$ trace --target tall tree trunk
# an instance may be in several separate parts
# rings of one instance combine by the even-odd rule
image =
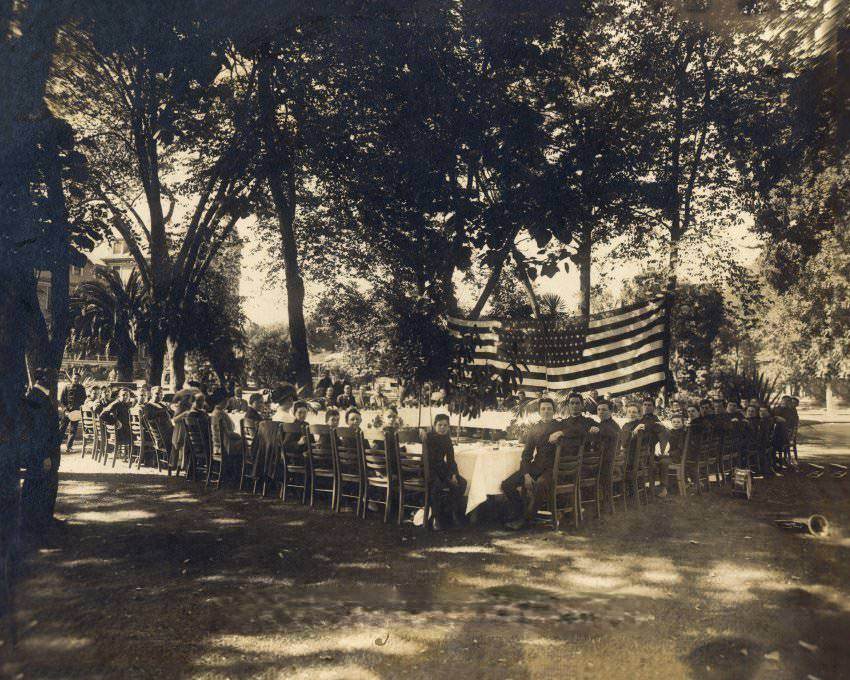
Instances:
[[[127,339],[129,341],[121,343],[121,346],[117,348],[116,355],[117,362],[116,369],[118,380],[122,382],[129,382],[134,380],[134,370],[135,347],[132,342]]]
[[[185,371],[186,351],[182,344],[169,338],[168,343],[168,354],[170,362],[171,382],[171,389],[174,391],[180,390],[183,386],[185,382]]]
[[[148,351],[146,371],[146,382],[152,386],[159,386],[162,382],[166,344],[164,338],[156,335],[153,336],[148,344]]]
[[[488,279],[475,305],[470,313],[469,318],[474,319],[478,319],[483,309],[493,292],[498,282],[510,251],[510,247],[505,247],[498,255],[497,259],[492,268]]]
[[[525,265],[524,257],[517,247],[513,246],[512,252],[516,265],[516,274],[519,281],[523,287],[533,311],[533,316],[538,319],[541,317],[540,304],[526,270]]]
[[[586,235],[581,239],[576,256],[576,262],[579,270],[580,288],[580,315],[585,319],[589,318],[590,313],[591,295],[591,264],[592,244],[590,236]]]
[[[308,393],[312,393],[312,381],[305,319],[303,310],[305,293],[298,260],[297,244],[294,229],[296,191],[294,153],[291,145],[282,141],[276,115],[277,106],[272,86],[272,71],[274,67],[271,56],[267,55],[259,68],[258,83],[258,99],[265,153],[265,178],[275,206],[281,236],[287,294],[288,321],[296,383]]]
[[[49,361],[54,370],[60,369],[70,328],[70,284],[69,269],[71,265],[71,249],[68,237],[69,225],[59,155],[59,146],[54,135],[45,142],[44,158],[48,205],[51,218],[50,231],[50,248],[53,258],[51,273],[51,293],[49,303],[50,314]],[[58,127],[60,123],[54,120],[54,126]]]

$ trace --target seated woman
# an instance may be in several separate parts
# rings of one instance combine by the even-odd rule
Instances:
[[[270,419],[276,422],[292,422],[290,411],[293,407],[295,399],[295,390],[289,385],[284,385],[274,389],[270,396],[270,401],[276,405],[275,410]]]
[[[339,428],[340,414],[338,410],[334,408],[328,408],[325,414],[325,423],[329,428],[334,429]],[[321,434],[318,438],[318,447],[322,449],[331,449],[330,433],[326,434]]]
[[[214,440],[217,432],[221,439],[221,451],[223,457],[242,456],[242,437],[235,432],[233,423],[225,409],[229,399],[226,389],[221,388],[214,391],[210,398],[214,408],[210,416]]]
[[[285,451],[290,452],[303,453],[307,448],[306,436],[296,433],[286,433],[283,440],[283,447]],[[306,426],[306,420],[309,408],[308,404],[303,401],[296,401],[293,406],[292,411],[294,418],[293,422],[302,426]]]
[[[449,415],[439,414],[435,417],[433,429],[426,434],[423,444],[423,452],[427,457],[430,474],[430,494],[434,520],[433,529],[438,530],[452,521],[457,525],[463,521],[464,499],[467,481],[459,475],[450,434],[450,426]]]
[[[347,410],[345,416],[346,422],[346,426],[356,431],[361,431],[362,415],[357,409],[352,407]],[[371,446],[368,440],[363,436],[363,445],[364,449],[369,449]]]
[[[255,429],[258,423],[266,419],[262,412],[263,402],[263,396],[259,393],[254,393],[249,397],[248,407],[245,411],[244,420],[252,421]]]

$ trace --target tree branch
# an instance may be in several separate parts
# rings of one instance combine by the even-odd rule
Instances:
[[[147,287],[150,288],[151,284],[149,263],[144,256],[132,231],[132,227],[122,217],[121,212],[99,185],[95,185],[95,190],[110,210],[113,216],[113,225],[124,240],[139,269],[140,273]]]

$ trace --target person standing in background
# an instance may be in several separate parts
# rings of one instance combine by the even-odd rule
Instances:
[[[60,439],[64,437],[66,430],[70,430],[66,445],[66,451],[71,451],[81,418],[81,409],[86,400],[86,389],[81,383],[81,376],[76,372],[71,375],[71,382],[65,386],[60,396],[60,402],[64,411],[60,428]]]
[[[35,532],[41,532],[49,528],[53,521],[53,516],[58,490],[58,473],[61,457],[58,409],[50,395],[50,381],[46,372],[40,369],[36,374],[35,383],[24,399],[24,415],[27,439],[21,464],[26,471],[21,500],[22,522],[25,529]]]

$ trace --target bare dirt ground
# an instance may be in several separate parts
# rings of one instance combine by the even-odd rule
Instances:
[[[727,491],[655,502],[646,509],[596,519],[580,531],[539,528],[518,535],[489,524],[432,534],[411,526],[383,525],[377,516],[365,521],[224,489],[209,493],[190,483],[153,472],[106,468],[73,454],[63,457],[58,512],[68,527],[46,547],[32,549],[25,559],[18,597],[19,646],[0,646],[1,678],[456,678],[848,678],[850,668],[850,480],[792,474],[757,483],[753,501],[732,498]],[[803,460],[849,462],[850,423],[803,427]],[[833,531],[825,540],[783,532],[772,525],[775,517],[808,515],[817,511],[829,517]]]

